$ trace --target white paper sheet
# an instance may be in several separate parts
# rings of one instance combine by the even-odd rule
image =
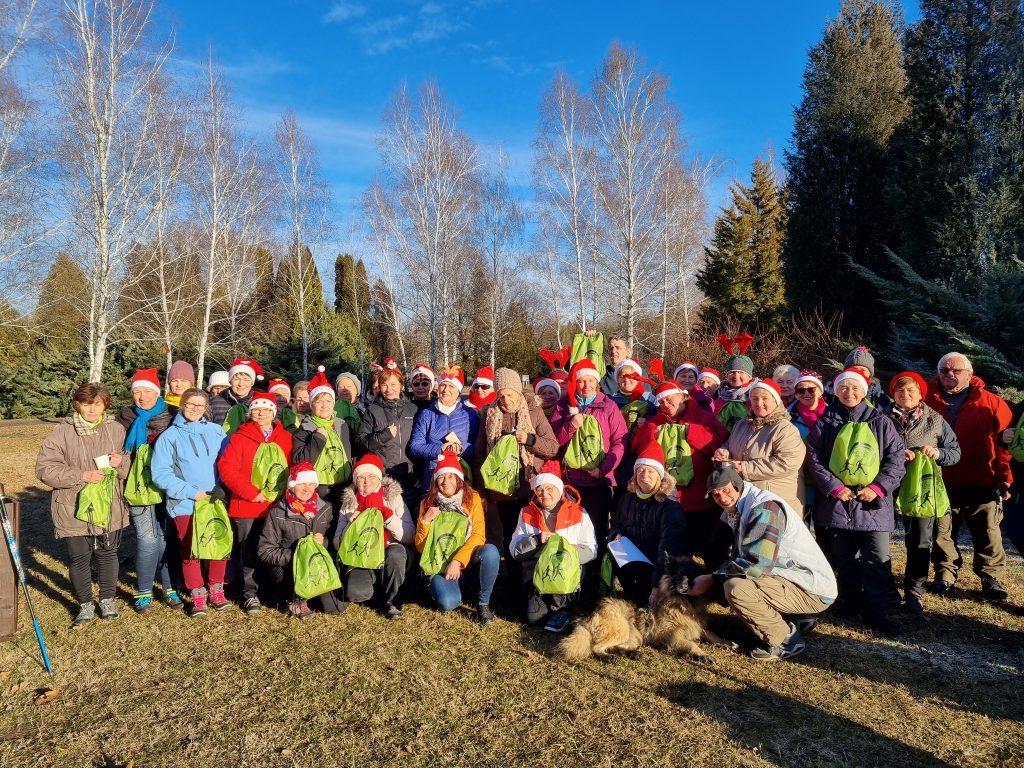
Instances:
[[[654,564],[637,548],[635,544],[623,535],[619,540],[609,542],[608,549],[617,564],[621,567],[632,562],[641,562],[650,565]]]

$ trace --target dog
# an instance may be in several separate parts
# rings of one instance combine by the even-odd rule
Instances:
[[[571,633],[560,642],[557,653],[565,661],[579,661],[593,656],[606,659],[613,655],[632,652],[644,645],[653,646],[674,653],[685,654],[703,662],[714,662],[714,657],[704,651],[697,643],[702,640],[722,647],[735,648],[734,644],[726,642],[708,629],[706,621],[706,600],[702,597],[689,598],[688,593],[697,569],[690,557],[666,555],[666,571],[660,580],[653,603],[649,609],[639,608],[624,599],[604,598],[591,616],[579,622]]]

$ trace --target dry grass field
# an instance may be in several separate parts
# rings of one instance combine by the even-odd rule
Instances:
[[[71,632],[72,603],[63,547],[52,536],[47,493],[34,478],[34,457],[48,425],[31,421],[0,424],[0,479],[23,503],[22,549],[55,671],[44,673],[25,609],[17,636],[0,643],[0,766],[504,766],[924,766],[1023,766],[1024,758],[1024,573],[1018,553],[1012,553],[1009,605],[997,607],[977,600],[979,581],[968,571],[958,599],[929,598],[931,622],[910,626],[898,641],[880,639],[853,623],[826,621],[809,637],[807,653],[791,663],[764,664],[725,650],[711,649],[717,664],[703,665],[648,650],[633,658],[568,666],[552,657],[553,638],[517,623],[511,610],[498,605],[500,621],[483,629],[462,615],[443,615],[411,604],[403,621],[390,623],[371,610],[355,607],[340,616],[320,616],[302,623],[270,610],[249,619],[236,608],[195,621],[162,606],[143,619],[129,608],[134,538],[123,540],[119,622],[96,622],[83,631]],[[743,644],[751,639],[724,610],[717,611],[714,628]],[[34,705],[37,692],[47,686],[61,690],[59,699]],[[898,567],[902,569],[902,544],[893,544]]]

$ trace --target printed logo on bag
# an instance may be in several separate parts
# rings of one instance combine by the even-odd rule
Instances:
[[[310,557],[307,562],[307,575],[306,580],[308,585],[312,587],[321,587],[330,583],[333,566],[330,561],[329,556],[322,551],[316,551]]]
[[[357,538],[351,542],[348,552],[357,557],[361,557],[367,554],[373,547],[377,546],[380,540],[380,533],[374,526],[366,526],[360,532]]]
[[[201,546],[213,548],[220,541],[229,534],[229,530],[224,520],[219,517],[211,517],[204,525],[199,537],[199,542]]]
[[[866,474],[865,462],[870,461],[874,450],[873,446],[866,442],[860,441],[852,444],[847,455],[841,471],[845,474],[854,476],[858,476]]]

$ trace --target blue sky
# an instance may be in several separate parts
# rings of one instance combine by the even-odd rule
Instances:
[[[691,153],[723,160],[723,173],[712,188],[711,204],[722,204],[726,185],[734,176],[747,177],[754,158],[773,150],[780,159],[789,137],[808,49],[819,40],[826,21],[837,13],[840,0],[731,1],[665,0],[602,2],[522,0],[288,0],[240,2],[236,0],[175,0],[163,3],[159,24],[176,27],[178,67],[197,70],[210,47],[223,67],[251,132],[268,136],[282,109],[292,107],[317,145],[339,209],[345,219],[377,165],[374,138],[390,94],[405,79],[412,85],[434,77],[459,112],[462,127],[485,148],[501,146],[510,157],[512,178],[526,189],[539,96],[559,65],[580,82],[589,83],[613,39],[637,48],[648,63],[671,78],[671,96],[683,114],[682,130]],[[903,0],[910,21],[917,17],[916,1]]]

